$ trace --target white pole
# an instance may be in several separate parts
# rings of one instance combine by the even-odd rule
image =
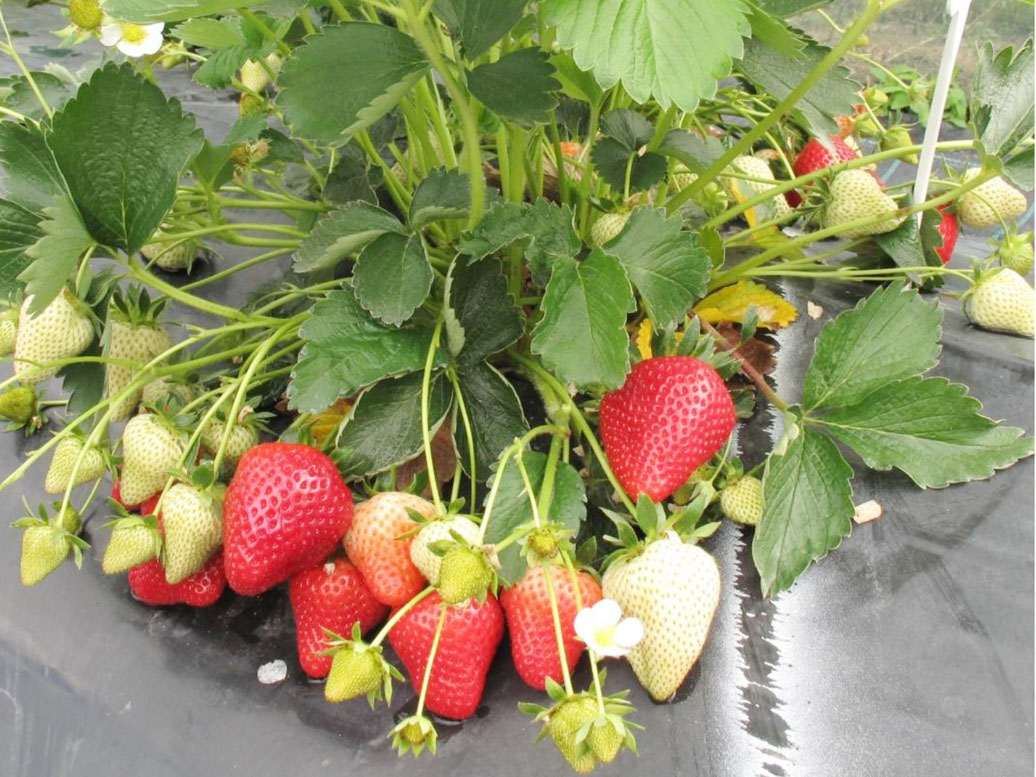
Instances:
[[[935,156],[935,148],[939,138],[948,93],[951,83],[954,67],[961,43],[971,0],[947,0],[947,12],[951,17],[933,95],[913,192],[914,203],[920,203],[926,198]],[[917,218],[919,224],[924,213],[918,213]]]

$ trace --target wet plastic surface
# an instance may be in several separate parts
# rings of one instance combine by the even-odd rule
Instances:
[[[1033,461],[1028,460],[988,481],[923,493],[898,474],[863,474],[854,482],[855,500],[877,499],[886,508],[883,519],[857,529],[830,557],[808,571],[792,590],[771,601],[761,599],[750,557],[750,533],[728,523],[708,544],[723,572],[723,599],[701,664],[670,705],[653,705],[624,664],[609,664],[609,688],[630,687],[642,732],[639,760],[627,755],[597,774],[710,775],[1024,775],[1033,773]],[[442,726],[439,756],[415,761],[394,756],[385,737],[396,714],[411,703],[410,687],[400,686],[392,708],[370,712],[361,701],[331,707],[322,700],[322,686],[307,682],[296,664],[288,599],[281,588],[251,601],[230,594],[209,610],[146,607],[131,600],[124,578],[101,575],[98,549],[88,550],[82,572],[67,564],[33,590],[18,584],[19,534],[9,530],[0,544],[0,777],[118,776],[203,777],[232,774],[271,775],[562,775],[570,773],[549,743],[534,744],[535,728],[515,708],[519,700],[538,700],[509,667],[508,648],[502,644],[478,715],[458,726]],[[968,328],[954,303],[945,303],[943,362],[936,372],[969,385],[989,415],[1033,431],[1033,342]],[[776,380],[782,394],[799,383],[821,322],[804,318],[782,334]],[[855,302],[857,288],[799,285],[783,288],[801,311],[807,298],[825,307],[824,321]],[[19,517],[22,494],[32,505],[43,500],[42,468],[0,497],[6,521]],[[186,99],[186,105],[216,138],[233,120],[233,105]],[[748,460],[772,444],[775,419],[763,412],[740,435]],[[236,303],[270,268],[250,271],[212,290],[223,303]],[[0,472],[7,473],[42,439],[0,438]],[[255,672],[274,658],[288,663],[288,678],[278,685],[261,685]],[[95,513],[85,532],[103,548],[105,534]],[[192,95],[193,88],[179,81],[171,91]],[[11,22],[28,28],[23,9]],[[219,264],[243,258],[227,250]],[[585,685],[588,672],[582,665],[576,679]],[[36,47],[36,62],[49,55]]]

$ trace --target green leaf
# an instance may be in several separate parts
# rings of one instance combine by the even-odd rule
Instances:
[[[772,14],[783,17],[788,17],[831,4],[834,0],[759,0],[760,7]]]
[[[328,407],[340,397],[352,395],[362,388],[386,377],[406,374],[423,369],[433,333],[432,327],[425,322],[412,322],[398,328],[375,321],[360,305],[350,287],[330,293],[328,298],[312,307],[312,315],[301,327],[300,336],[305,343],[291,377],[287,393],[292,408],[305,412],[318,412]],[[436,356],[435,365],[440,367],[445,361],[445,353],[440,349]]]
[[[431,287],[433,275],[420,233],[407,236],[394,233],[385,233],[367,245],[358,258],[353,272],[355,293],[360,304],[374,316],[388,324],[399,325],[410,318],[426,297]]]
[[[66,187],[53,156],[42,134],[33,128],[7,121],[0,124],[0,164],[3,168],[2,184],[9,200],[37,211],[51,204],[55,196],[66,193]]]
[[[462,368],[458,373],[460,387],[473,436],[477,471],[483,473],[488,472],[503,450],[529,429],[518,397],[512,384],[496,369],[484,362],[478,362]],[[461,464],[470,477],[470,458],[465,427],[458,411],[455,418],[454,440]]]
[[[823,327],[817,339],[814,356],[805,376],[804,404],[808,410],[822,406],[828,408],[851,405],[888,382],[920,374],[934,366],[938,357],[942,315],[936,306],[923,300],[916,291],[904,291],[899,286],[888,286],[875,292],[852,309],[844,312]]]
[[[349,144],[340,149],[338,162],[328,176],[323,194],[326,199],[347,205],[355,201],[363,201],[377,206],[378,200],[375,188],[382,182],[383,174],[380,168],[371,164],[364,151],[356,144]],[[303,156],[292,143],[298,154],[298,158],[292,161],[302,162]]]
[[[390,111],[427,68],[428,63],[412,38],[387,25],[351,22],[324,28],[322,32],[308,37],[285,63],[277,80],[279,91],[277,102],[284,112],[286,121],[299,136],[328,143],[343,142],[354,133],[367,127]],[[348,77],[336,77],[332,74],[348,74]]]
[[[245,45],[246,41],[241,32],[239,24],[234,24],[234,20],[228,19],[217,20],[205,18],[194,18],[177,26],[170,34],[189,45],[202,47],[214,51]]]
[[[36,243],[27,249],[26,254],[32,261],[18,276],[26,285],[25,294],[34,296],[29,311],[34,314],[41,312],[57,295],[63,286],[76,272],[78,259],[95,243],[67,195],[56,198],[53,205],[43,210],[43,218],[38,225],[42,234]]]
[[[483,0],[436,0],[433,7],[435,13],[461,42],[465,54],[470,61],[477,58],[507,33],[522,17],[526,0],[494,0],[488,3]]]
[[[27,249],[35,243],[42,234],[38,226],[39,216],[35,213],[14,202],[0,199],[0,299],[15,301],[22,290],[22,283],[17,279],[19,275],[28,265],[31,260],[26,253]]]
[[[622,109],[609,112],[601,120],[601,130],[605,136],[593,146],[592,161],[600,176],[617,192],[624,192],[627,170],[630,170],[630,190],[646,190],[665,177],[667,164],[663,156],[653,152],[643,152],[643,147],[653,138],[654,128],[644,117],[635,111]]]
[[[733,58],[741,57],[744,37],[750,33],[745,6],[737,0],[545,0],[541,5],[549,23],[556,25],[559,42],[564,49],[572,50],[575,62],[582,70],[592,70],[597,81],[605,89],[621,82],[635,102],[644,103],[653,96],[665,110],[672,102],[685,111],[693,111],[700,100],[715,95],[718,80],[729,74]]]
[[[408,218],[411,226],[415,230],[440,219],[466,218],[470,209],[470,190],[467,178],[455,170],[447,170],[443,168],[436,168],[429,171],[427,176],[417,186],[410,205]]]
[[[759,40],[790,59],[799,57],[804,46],[804,41],[791,30],[788,25],[776,18],[754,3],[748,2],[750,13],[749,19],[752,30],[752,38]]]
[[[530,205],[501,202],[488,210],[479,225],[461,239],[458,249],[477,261],[520,240],[530,240],[525,250],[525,256],[534,280],[542,287],[548,280],[554,263],[560,259],[573,257],[580,251],[582,244],[574,228],[574,212],[567,206],[556,206],[543,198]]]
[[[468,86],[472,94],[494,113],[503,118],[512,120],[526,126],[550,121],[550,111],[558,104],[554,93],[560,88],[560,84],[554,77],[554,68],[550,63],[546,52],[530,47],[513,52],[502,57],[497,61],[478,66],[468,74]]]
[[[520,526],[533,520],[532,509],[516,464],[512,459],[503,475],[486,534],[487,543],[500,542]],[[577,532],[586,515],[586,495],[582,480],[575,468],[564,462],[559,461],[549,513],[550,521],[562,524],[568,531]],[[501,569],[500,576],[505,583],[517,582],[524,574],[526,568],[524,560],[520,556],[517,545],[512,545],[500,552]],[[545,454],[526,451],[522,457],[537,499],[542,485],[547,459]]]
[[[754,38],[746,44],[743,58],[738,63],[738,69],[752,82],[777,100],[783,99],[804,80],[830,50],[807,37],[800,57],[791,58],[764,42]],[[816,136],[825,137],[838,133],[838,126],[833,118],[839,115],[853,115],[852,104],[858,101],[859,84],[851,79],[848,69],[837,64],[827,72],[796,106],[796,111]]]
[[[555,53],[550,60],[555,69],[555,76],[561,85],[561,89],[564,94],[574,99],[597,106],[603,96],[603,92],[591,74],[579,68],[571,56],[566,53]]]
[[[1027,191],[1032,191],[1034,187],[1034,148],[1029,148],[1015,154],[1003,163],[1003,173],[1014,184]]]
[[[710,267],[709,259],[696,234],[682,231],[682,219],[678,216],[666,218],[664,209],[645,207],[634,211],[622,233],[603,250],[620,261],[640,295],[650,318],[660,328],[665,328],[682,320],[692,305],[706,293]]]
[[[691,172],[702,173],[724,154],[725,149],[718,139],[710,136],[703,138],[698,137],[685,130],[675,129],[668,132],[657,150],[661,153],[675,158],[684,163]]]
[[[764,477],[764,511],[757,527],[752,545],[753,558],[760,575],[763,594],[769,596],[790,587],[799,574],[813,561],[820,559],[839,545],[843,537],[849,535],[854,512],[851,484],[852,471],[833,442],[816,432],[796,427],[798,435],[781,455],[771,454]]]
[[[240,117],[230,128],[221,143],[232,146],[244,142],[256,140],[266,127],[268,117],[262,113]]]
[[[1019,459],[1033,453],[1033,439],[1022,435],[1022,430],[1003,426],[979,414],[981,402],[966,395],[967,387],[939,378],[914,377],[891,383],[869,394],[859,404],[841,408],[815,419],[826,431],[851,448],[873,469],[888,470],[894,467],[904,472],[919,486],[940,488],[950,484],[991,477],[995,471],[1009,466]]]
[[[196,82],[214,89],[221,89],[229,86],[232,80],[237,74],[241,66],[248,60],[258,55],[259,50],[249,45],[241,45],[213,52],[208,58],[195,72],[193,77]]]
[[[456,357],[458,364],[471,366],[508,347],[518,340],[524,330],[522,314],[508,288],[508,281],[497,261],[475,261],[460,255],[451,268],[447,282],[447,330],[450,350]]]
[[[344,477],[354,479],[378,473],[409,460],[420,452],[423,444],[421,403],[422,373],[416,373],[402,377],[384,380],[370,387],[360,395],[338,437],[333,457]],[[448,381],[440,374],[431,381],[429,397],[429,416],[433,435],[445,418],[452,403],[452,390]]]
[[[18,75],[0,81],[0,99],[5,107],[36,120],[45,121],[47,117],[35,93],[24,76]],[[68,82],[49,72],[34,71],[32,75],[33,79],[49,105],[54,110],[60,109],[72,96]]]
[[[942,266],[941,260],[935,252],[933,247],[942,245],[942,238],[935,227],[942,219],[936,211],[925,211],[926,222],[924,226],[928,228],[927,241],[922,240],[922,229],[915,218],[907,218],[894,231],[874,236],[874,241],[899,267]],[[922,280],[917,272],[910,272],[906,275],[919,286]],[[929,246],[933,246],[932,250],[926,250],[926,241]]]
[[[168,101],[158,88],[135,73],[132,66],[108,64],[96,72],[55,117],[48,142],[85,226],[99,243],[134,253],[149,239],[172,204],[180,174],[204,140],[192,117],[184,115],[177,100]]]
[[[312,272],[333,267],[348,256],[359,251],[375,239],[387,233],[406,234],[402,224],[391,214],[376,206],[361,201],[349,203],[320,217],[307,237],[294,255],[294,269],[299,272]]]
[[[223,13],[241,8],[262,4],[270,0],[105,0],[104,7],[105,13],[113,18],[137,23],[174,22]]]
[[[616,388],[622,383],[630,367],[629,338],[625,328],[627,314],[635,310],[635,302],[627,276],[618,260],[596,249],[584,262],[566,258],[556,262],[542,302],[542,316],[533,333],[532,349],[558,377],[579,387]]]
[[[973,113],[979,137],[988,153],[1004,157],[1022,141],[1032,135],[1034,124],[1034,108],[1033,97],[1035,68],[1033,43],[1030,38],[1017,52],[1010,46],[994,54],[992,42],[988,42],[981,50],[973,86]]]

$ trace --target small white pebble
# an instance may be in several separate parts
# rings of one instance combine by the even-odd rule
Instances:
[[[262,684],[273,684],[284,681],[287,676],[287,666],[285,661],[278,659],[265,664],[259,667],[257,673],[257,679]]]
[[[876,500],[870,500],[855,507],[854,521],[858,524],[863,524],[875,521],[883,515],[883,508]]]
[[[807,301],[807,313],[811,319],[817,320],[823,316],[825,310],[821,306],[816,304],[811,301]]]

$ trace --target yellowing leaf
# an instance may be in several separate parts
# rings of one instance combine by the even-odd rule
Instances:
[[[652,338],[653,328],[650,320],[645,318],[641,323],[638,329],[636,337],[636,345],[641,358],[645,360],[652,358],[653,354],[652,343]]]
[[[797,310],[781,296],[759,283],[748,280],[742,280],[735,284],[720,289],[704,298],[695,306],[694,311],[699,317],[710,323],[716,323],[724,321],[743,323],[745,314],[750,306],[754,307],[760,327],[775,329],[787,326],[797,318]]]

